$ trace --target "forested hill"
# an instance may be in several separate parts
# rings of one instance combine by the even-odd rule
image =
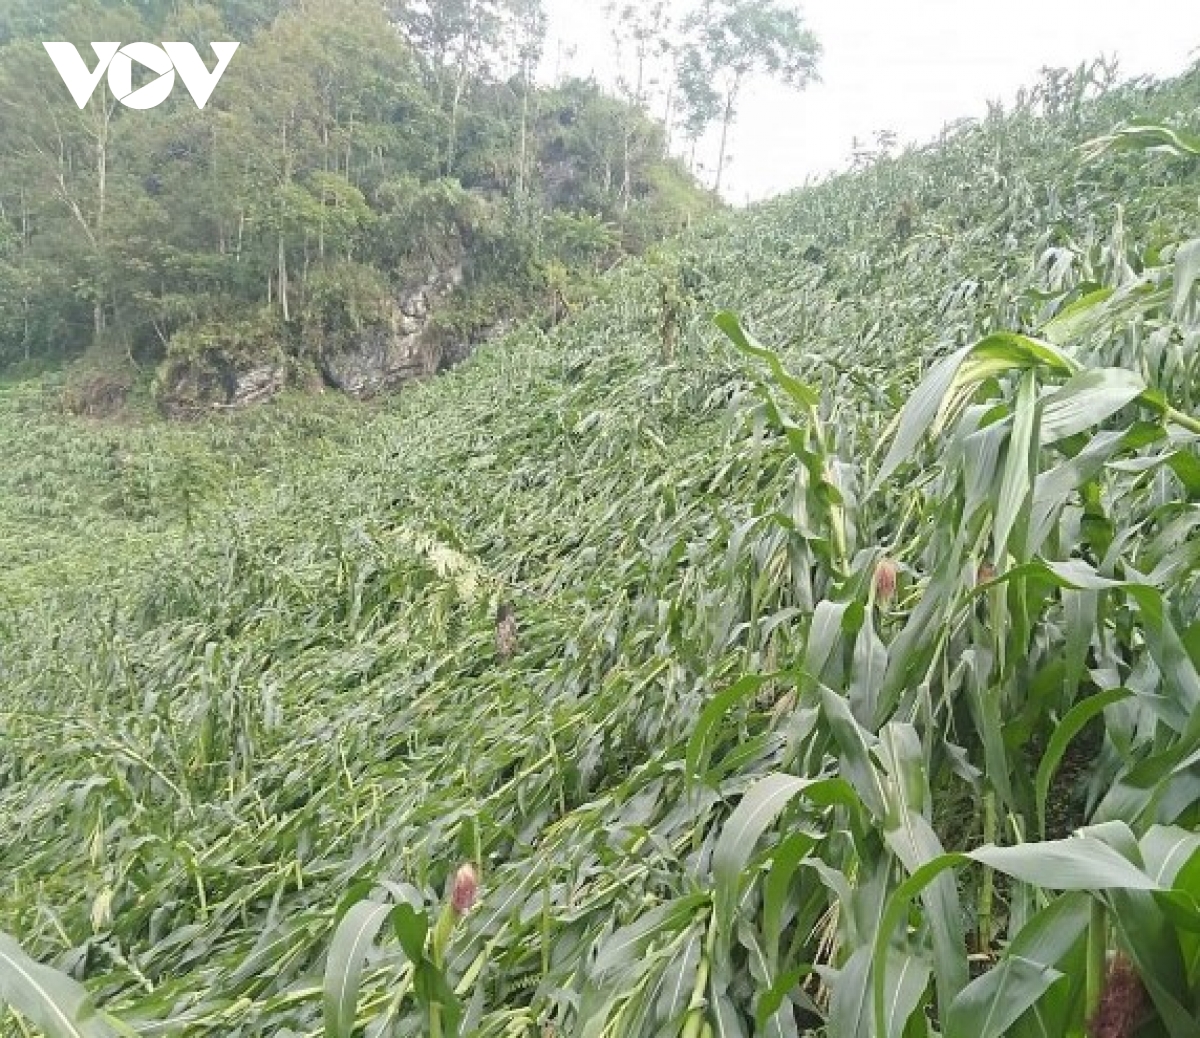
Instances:
[[[314,377],[363,395],[456,361],[484,334],[516,318],[559,320],[586,298],[592,278],[627,254],[639,254],[717,205],[668,151],[666,112],[652,111],[645,91],[616,96],[577,78],[540,86],[534,76],[548,41],[538,0],[382,4],[376,0],[215,0],[209,3],[6,0],[0,12],[0,367],[86,356],[100,376],[77,405],[100,410],[121,397],[135,372],[158,369],[159,399],[177,409],[261,398]],[[180,85],[154,110],[128,110],[115,100],[104,77],[83,111],[75,105],[41,44],[48,40],[71,41],[92,68],[90,41],[187,41],[212,65],[210,41],[235,40],[242,44],[203,112]]]

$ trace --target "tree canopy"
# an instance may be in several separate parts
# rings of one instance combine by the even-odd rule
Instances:
[[[641,251],[716,204],[669,151],[664,120],[634,96],[618,97],[588,79],[541,83],[536,75],[547,32],[540,0],[218,0],[185,4],[156,0],[11,0],[0,5],[0,366],[89,354],[108,361],[151,365],[186,352],[200,341],[235,350],[229,328],[249,330],[239,341],[274,341],[302,362],[305,326],[327,323],[346,310],[347,297],[395,292],[444,262],[465,264],[465,280],[438,320],[467,340],[506,319],[548,308],[565,278],[577,287],[627,253]],[[243,44],[205,109],[200,111],[182,88],[153,111],[129,111],[117,102],[104,78],[82,111],[72,100],[40,44],[55,39],[73,42],[91,65],[90,40],[191,41],[211,67],[211,42],[237,39]]]
[[[687,126],[697,136],[713,123],[719,123],[721,136],[715,188],[719,192],[726,162],[728,138],[742,90],[750,76],[765,75],[800,90],[814,78],[820,50],[816,37],[807,29],[799,12],[778,0],[705,0],[684,22],[685,36],[679,66],[687,113]]]

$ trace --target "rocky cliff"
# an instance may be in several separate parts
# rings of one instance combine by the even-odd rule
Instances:
[[[464,280],[464,261],[459,257],[434,266],[402,288],[370,302],[369,316],[335,320],[300,319],[293,325],[233,325],[190,336],[160,368],[157,396],[161,410],[172,418],[194,417],[211,410],[242,407],[267,401],[283,390],[290,380],[303,383],[317,377],[329,386],[363,400],[411,381],[430,376],[470,355],[471,345],[452,342],[434,323],[434,318]]]
[[[450,359],[444,337],[430,324],[438,309],[463,282],[463,266],[458,263],[435,271],[422,283],[411,288],[386,303],[378,319],[355,328],[329,335],[317,334],[313,343],[320,371],[330,385],[359,398],[367,398],[406,382],[436,374]]]

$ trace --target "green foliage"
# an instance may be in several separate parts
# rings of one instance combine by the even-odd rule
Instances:
[[[690,138],[697,139],[713,122],[722,125],[715,189],[719,192],[726,159],[727,138],[735,116],[741,89],[752,75],[767,75],[800,90],[813,79],[820,50],[816,37],[805,26],[800,12],[775,0],[703,0],[684,22],[685,41],[679,55],[679,80],[684,99],[685,127]]]
[[[289,350],[344,316],[328,289],[357,268],[356,288],[366,288],[365,268],[373,270],[374,301],[356,298],[354,307],[380,310],[427,277],[430,264],[456,267],[467,254],[469,274],[457,311],[479,319],[444,321],[461,329],[464,348],[489,329],[547,304],[543,286],[525,270],[557,264],[584,283],[594,274],[599,251],[641,251],[714,203],[666,154],[663,127],[639,107],[581,81],[546,89],[532,79],[546,27],[538,0],[380,4],[375,0],[327,0],[302,7],[273,0],[225,0],[196,6],[154,2],[64,3],[9,6],[0,40],[0,307],[0,366],[89,352],[154,365],[189,341],[266,309],[277,313]],[[126,111],[111,97],[103,80],[85,110],[76,107],[46,59],[41,39],[94,40],[189,39],[205,53],[211,40],[239,39],[243,45],[204,112],[177,95],[151,114]],[[494,224],[524,228],[528,260],[511,269],[487,240]],[[615,239],[588,225],[590,220],[612,227]],[[628,167],[625,181],[613,173],[619,160]]]
[[[552,334],[525,329],[378,408],[309,399],[193,426],[103,425],[47,414],[39,382],[2,387],[0,410],[12,463],[0,469],[0,675],[0,924],[11,960],[56,969],[51,1001],[21,989],[0,1029],[20,1035],[47,1009],[84,1014],[83,996],[137,1033],[212,1036],[363,1034],[782,1035],[1077,1035],[1102,1010],[1170,1038],[1194,1034],[1200,987],[1200,729],[1197,386],[1196,166],[1175,156],[1105,149],[1083,163],[1078,147],[1137,117],[1193,127],[1200,107],[1200,68],[1177,81],[1027,103],[794,196],[708,222],[648,263],[625,262],[595,282],[604,304],[579,309]],[[480,903],[461,917],[447,915],[447,887],[464,861],[481,871]],[[517,628],[499,646],[498,604],[512,604]],[[662,328],[668,301],[678,341],[664,357]],[[891,218],[903,206],[912,227],[898,236]]]
[[[388,297],[386,277],[373,267],[347,261],[325,267],[315,274],[310,284],[306,301],[305,327],[308,331],[317,333],[322,339],[343,332],[351,332],[386,320],[388,312],[384,304]]]

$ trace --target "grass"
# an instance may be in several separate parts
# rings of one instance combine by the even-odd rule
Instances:
[[[663,362],[660,270],[631,263],[610,276],[601,301],[550,336],[520,330],[457,370],[373,408],[306,398],[192,425],[94,423],[54,413],[54,379],[0,387],[0,417],[13,463],[0,472],[0,626],[0,919],[4,1034],[274,1035],[767,1035],[1078,1034],[1105,998],[1108,957],[1132,963],[1153,1018],[1145,1034],[1189,1034],[1197,991],[1196,631],[1194,349],[1200,321],[1184,244],[1200,235],[1195,160],[1182,154],[1072,150],[1134,116],[1195,127],[1200,88],[1196,71],[1180,80],[996,114],[932,147],[708,225],[676,246],[686,292],[671,362]],[[1095,743],[1078,836],[1042,839],[1047,789],[1061,789],[1057,763]],[[478,903],[463,916],[448,907],[453,876],[469,861],[482,875]],[[516,651],[499,652],[494,621],[501,601],[515,605]]]

